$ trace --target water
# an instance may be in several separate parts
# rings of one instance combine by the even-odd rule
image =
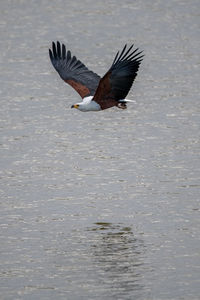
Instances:
[[[199,299],[200,291],[199,194],[199,61],[200,1],[124,1],[120,4],[116,1],[40,1],[2,0],[0,4],[0,21],[1,35],[0,44],[1,86],[0,91],[1,167],[0,171],[1,185],[1,210],[0,281],[1,299],[184,299]],[[59,78],[49,61],[48,52],[52,40],[60,40],[90,68],[101,75],[107,71],[117,50],[121,49],[125,43],[132,43],[144,50],[145,57],[134,85],[128,96],[137,102],[124,111],[115,108],[96,113],[83,113],[69,108],[79,100],[79,96]]]

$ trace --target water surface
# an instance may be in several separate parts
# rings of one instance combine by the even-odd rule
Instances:
[[[1,33],[0,48],[1,82],[0,131],[1,161],[0,165],[1,193],[1,208],[0,285],[1,299],[200,299],[199,209],[199,79],[200,75],[199,66],[199,21],[200,1],[124,1],[120,4],[113,0],[97,2],[89,1],[37,1],[2,0],[0,4],[0,23]],[[137,102],[123,111],[115,108],[100,112],[82,113],[76,110],[71,110],[70,106],[80,100],[78,95],[59,78],[49,61],[48,52],[52,40],[60,40],[90,68],[101,75],[107,71],[117,50],[121,49],[125,43],[132,43],[144,50],[145,57],[129,97]]]

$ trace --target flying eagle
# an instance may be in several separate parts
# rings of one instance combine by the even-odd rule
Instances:
[[[49,48],[49,53],[50,59],[54,67],[62,79],[76,90],[82,98],[82,102],[72,105],[71,108],[76,108],[79,110],[84,112],[89,111],[100,111],[115,106],[122,109],[126,108],[126,103],[132,101],[125,98],[129,91],[137,74],[143,55],[141,55],[142,51],[138,52],[138,48],[131,52],[133,45],[127,50],[127,45],[126,44],[120,54],[118,51],[110,68],[102,78],[98,75],[90,70],[79,60],[74,56],[72,56],[70,50],[66,51],[65,45],[57,41],[57,44],[53,42],[52,45],[52,50]]]

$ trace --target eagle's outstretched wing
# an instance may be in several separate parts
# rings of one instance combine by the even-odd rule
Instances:
[[[141,55],[142,51],[138,52],[138,48],[131,52],[133,45],[126,51],[127,44],[125,45],[122,51],[119,56],[119,50],[116,55],[114,60],[110,68],[106,74],[102,78],[99,83],[98,87],[93,98],[93,100],[97,102],[101,107],[103,109],[110,107],[117,104],[119,100],[125,99],[130,89],[137,74],[138,69],[144,55]]]
[[[49,49],[49,53],[50,59],[54,67],[64,81],[72,86],[79,94],[83,98],[87,96],[94,95],[100,80],[100,76],[95,73],[91,71],[79,60],[74,56],[72,56],[69,50],[66,53],[66,48],[63,43],[61,48],[61,43],[57,41],[57,43],[52,42],[52,49]]]

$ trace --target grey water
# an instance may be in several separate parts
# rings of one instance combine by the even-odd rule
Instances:
[[[167,299],[200,299],[200,211],[199,204],[200,192],[199,133],[200,55],[200,2],[195,0],[113,1],[66,1],[62,0],[50,1],[0,0],[0,6],[0,149],[0,299],[7,299]],[[49,61],[48,52],[51,42],[57,40],[64,42],[67,48],[91,69],[102,76],[108,69],[117,51],[122,49],[125,43],[132,44],[144,51],[145,56],[128,98],[136,101],[125,110],[114,108],[100,112],[82,113],[69,107],[81,99],[75,91],[61,80]]]

